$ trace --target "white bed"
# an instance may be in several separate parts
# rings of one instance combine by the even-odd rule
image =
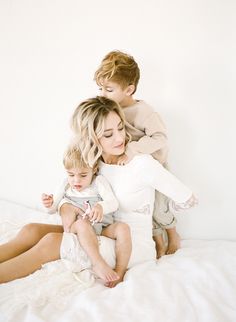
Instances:
[[[79,276],[80,281],[76,279],[66,263],[61,260],[47,264],[42,269],[27,277],[0,285],[0,322],[64,321],[77,322],[114,322],[118,321],[133,322],[170,322],[236,322],[236,242],[221,240],[212,241],[194,240],[183,240],[181,248],[176,254],[162,257],[159,261],[140,264],[128,271],[124,281],[111,290],[93,279],[89,273],[85,272]],[[51,216],[36,210],[5,201],[0,200],[0,243],[4,242],[16,234],[20,227],[29,222],[59,223],[60,219],[56,216]]]

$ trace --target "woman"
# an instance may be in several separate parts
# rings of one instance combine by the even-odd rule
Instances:
[[[124,153],[126,144],[129,138],[125,128],[125,122],[123,113],[120,107],[113,101],[103,97],[96,97],[82,102],[74,112],[72,120],[72,126],[78,147],[82,152],[85,162],[92,167],[96,161],[100,159],[100,173],[108,179],[119,202],[119,210],[115,215],[115,221],[126,222],[130,226],[132,238],[132,253],[129,263],[129,267],[147,260],[155,260],[155,249],[152,237],[152,213],[154,201],[154,190],[158,190],[173,200],[171,207],[176,208],[184,208],[192,206],[195,202],[191,191],[149,155],[138,155],[126,165],[122,166],[117,165],[118,157]],[[80,246],[73,234],[63,233],[62,226],[41,224],[27,224],[14,239],[5,244],[0,246],[0,283],[23,277],[41,268],[42,264],[61,258],[68,259],[77,262],[81,269],[88,267],[88,262],[81,253]],[[114,264],[114,241],[103,237],[100,242],[100,251],[104,258],[110,265]],[[71,211],[76,212],[76,208],[66,204],[61,209],[61,213]]]

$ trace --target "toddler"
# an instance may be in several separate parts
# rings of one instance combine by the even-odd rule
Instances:
[[[60,212],[60,208],[65,204],[72,204],[74,211],[61,214],[64,231],[77,234],[79,242],[91,260],[93,270],[97,276],[101,278],[107,287],[113,287],[122,280],[126,271],[131,252],[131,238],[128,224],[113,221],[113,214],[118,208],[118,203],[109,184],[103,176],[97,174],[97,165],[92,170],[83,160],[80,151],[70,146],[66,152],[63,161],[67,176],[62,185],[58,190],[55,196],[46,194],[42,194],[42,202],[49,213]],[[116,240],[116,245],[115,249],[116,253],[116,265],[114,270],[106,263],[100,254],[98,244],[99,234]]]

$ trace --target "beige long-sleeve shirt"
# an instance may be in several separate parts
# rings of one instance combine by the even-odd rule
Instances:
[[[129,123],[128,128],[128,132],[132,135],[132,140],[127,146],[126,154],[131,158],[136,155],[142,153],[146,154],[150,154],[162,164],[166,164],[167,162],[168,151],[167,132],[165,125],[162,120],[159,114],[149,105],[145,101],[140,100],[135,104],[131,106],[123,108],[127,122]]]

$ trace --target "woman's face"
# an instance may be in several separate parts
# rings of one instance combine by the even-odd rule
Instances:
[[[105,124],[103,136],[99,139],[99,143],[101,144],[103,150],[103,154],[107,155],[111,155],[118,156],[123,154],[125,150],[125,128],[123,123],[119,116],[114,112],[110,112],[105,120]]]

